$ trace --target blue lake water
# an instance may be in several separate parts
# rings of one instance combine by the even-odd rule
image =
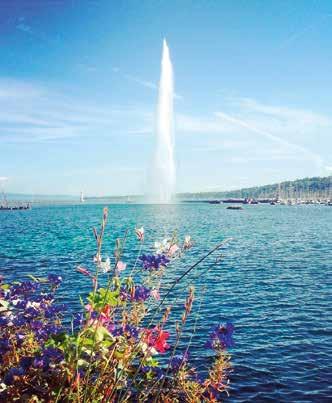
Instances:
[[[128,251],[137,249],[138,245],[133,232],[135,226],[144,226],[146,231],[145,252],[152,248],[153,242],[171,234],[176,230],[179,238],[189,233],[195,241],[195,247],[189,251],[185,259],[171,265],[165,275],[165,287],[195,261],[219,242],[228,237],[234,238],[222,252],[210,257],[198,267],[175,289],[170,302],[182,304],[189,283],[195,285],[197,298],[189,326],[196,325],[196,332],[191,340],[191,356],[197,367],[202,368],[210,361],[209,353],[204,346],[210,327],[221,321],[232,321],[235,326],[235,346],[232,350],[233,371],[229,402],[277,402],[326,402],[332,399],[332,275],[332,208],[325,206],[245,206],[243,211],[226,210],[224,205],[188,204],[161,206],[128,204],[124,205],[109,205],[109,220],[104,243],[104,254],[113,255],[114,240],[130,230],[123,260],[132,265],[135,256]],[[42,275],[49,272],[61,274],[64,279],[59,295],[74,311],[77,306],[77,291],[84,296],[89,288],[89,281],[74,270],[79,263],[90,267],[95,248],[91,227],[99,224],[103,206],[86,204],[69,206],[45,206],[26,211],[0,212],[0,272],[8,279],[24,279],[27,274]],[[192,330],[188,327],[183,343],[188,342]],[[171,320],[176,319],[179,311],[175,310]]]

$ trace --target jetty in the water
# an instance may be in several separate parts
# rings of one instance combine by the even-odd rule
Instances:
[[[5,211],[22,210],[30,210],[31,208],[31,206],[28,202],[27,204],[21,205],[0,205],[0,211]]]
[[[18,203],[14,203],[8,202],[5,192],[2,189],[2,202],[0,205],[0,211],[7,211],[26,210],[30,210],[31,208],[31,204],[29,203],[22,203],[24,202]]]

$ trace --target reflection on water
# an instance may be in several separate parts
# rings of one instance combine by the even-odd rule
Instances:
[[[220,205],[191,204],[173,205],[128,205],[110,205],[109,221],[104,244],[104,253],[112,256],[115,238],[123,236],[125,230],[144,225],[146,233],[145,251],[151,248],[155,240],[160,240],[176,231],[180,239],[190,233],[196,245],[178,265],[170,267],[166,275],[165,288],[188,267],[217,243],[227,237],[235,238],[222,252],[222,261],[220,254],[211,257],[198,267],[171,293],[169,303],[184,301],[188,284],[195,284],[197,299],[190,325],[196,324],[196,335],[191,339],[193,359],[203,354],[206,359],[196,363],[199,369],[209,361],[209,353],[204,346],[209,327],[221,320],[234,321],[236,346],[233,350],[234,373],[230,401],[313,401],[322,402],[328,400],[332,366],[329,357],[332,350],[331,332],[332,318],[328,313],[331,308],[331,268],[332,210],[325,206],[246,206],[243,211],[231,211]],[[78,205],[80,206],[44,207],[22,212],[2,212],[0,218],[0,272],[7,277],[22,279],[28,273],[39,275],[52,271],[63,275],[65,281],[60,293],[72,309],[76,308],[74,296],[75,289],[83,295],[89,290],[89,281],[75,272],[76,264],[90,265],[95,248],[91,227],[100,224],[102,205]],[[135,257],[128,250],[139,250],[132,230],[129,235],[124,260],[132,264]],[[191,333],[189,328],[183,342],[188,343]],[[173,311],[172,321],[177,318],[178,312]]]

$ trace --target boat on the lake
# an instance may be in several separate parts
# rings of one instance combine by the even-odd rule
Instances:
[[[229,206],[227,207],[226,208],[226,209],[233,210],[243,210],[243,207],[241,206]]]

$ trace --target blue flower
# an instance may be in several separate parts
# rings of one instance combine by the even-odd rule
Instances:
[[[157,270],[162,267],[166,267],[170,260],[164,255],[147,255],[143,254],[138,258],[142,261],[142,265],[145,270],[147,270],[152,271]]]

